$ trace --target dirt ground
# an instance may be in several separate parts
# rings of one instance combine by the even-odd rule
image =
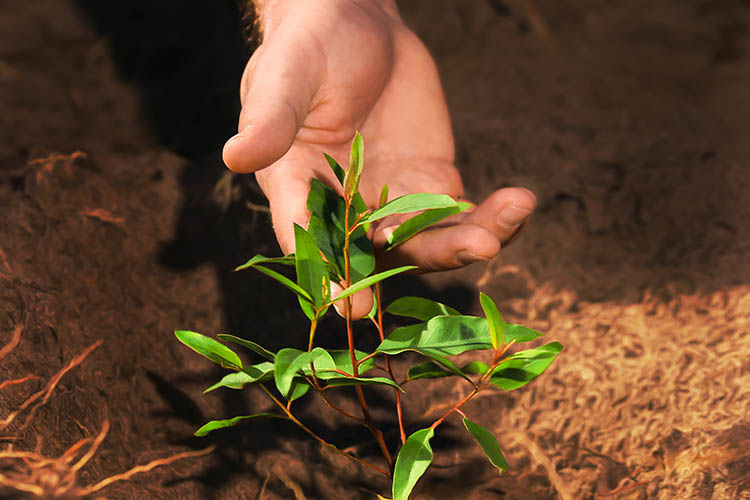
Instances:
[[[435,276],[403,279],[398,289],[438,298],[468,313],[478,313],[478,288],[495,298],[507,319],[540,329],[566,346],[547,374],[522,390],[476,399],[466,411],[497,434],[512,468],[499,477],[463,434],[459,420],[448,421],[435,440],[436,464],[417,487],[415,499],[750,499],[750,91],[750,3],[746,0],[632,0],[625,2],[578,0],[403,0],[403,19],[421,36],[437,60],[454,122],[458,160],[469,196],[479,199],[503,185],[525,185],[536,192],[541,206],[522,237],[493,262]],[[238,79],[249,52],[234,1],[5,0],[0,7],[0,384],[34,374],[38,378],[0,387],[0,419],[4,419],[87,347],[103,342],[57,383],[46,404],[26,409],[0,433],[0,449],[29,450],[54,458],[82,439],[97,436],[106,420],[112,428],[77,480],[82,486],[161,457],[216,445],[211,454],[179,461],[101,490],[108,499],[371,499],[388,490],[383,480],[325,451],[285,423],[258,423],[198,439],[191,433],[205,421],[269,408],[253,391],[201,393],[221,373],[175,340],[174,329],[236,333],[276,349],[307,328],[294,300],[261,276],[230,271],[255,253],[277,254],[268,216],[245,205],[264,202],[252,178],[225,176],[219,149],[236,128]],[[411,431],[464,389],[439,381],[424,383],[405,406]],[[366,435],[335,420],[311,399],[300,406],[311,427],[349,447]],[[379,415],[391,406],[388,393],[372,396]],[[331,317],[323,330],[337,332],[341,322]],[[10,472],[12,461],[0,461],[0,475]],[[364,456],[377,450],[356,448]]]

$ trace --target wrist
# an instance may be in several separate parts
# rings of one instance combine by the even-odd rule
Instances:
[[[255,8],[255,12],[257,16],[257,22],[263,37],[276,30],[283,20],[293,9],[297,8],[300,1],[304,2],[308,0],[251,0]],[[396,0],[330,0],[325,3],[326,7],[329,7],[336,3],[352,3],[363,7],[365,6],[378,8],[388,16],[396,19],[400,19]]]

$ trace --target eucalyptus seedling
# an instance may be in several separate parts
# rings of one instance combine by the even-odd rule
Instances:
[[[349,167],[344,170],[331,156],[324,156],[341,185],[342,196],[326,184],[313,179],[306,203],[311,216],[307,229],[294,225],[295,253],[281,257],[254,256],[235,270],[253,269],[270,277],[292,292],[310,323],[306,340],[290,339],[295,344],[274,352],[249,339],[220,333],[218,340],[192,331],[176,331],[179,341],[229,371],[225,376],[204,391],[256,387],[267,396],[274,410],[207,422],[194,433],[201,437],[215,430],[260,419],[279,418],[295,424],[326,447],[390,478],[391,494],[380,499],[409,500],[416,484],[434,459],[430,443],[442,422],[457,414],[469,435],[474,438],[492,465],[502,474],[508,466],[494,434],[468,417],[462,407],[483,390],[518,390],[546,370],[563,348],[555,341],[530,349],[516,351],[515,346],[541,337],[540,331],[505,322],[490,296],[479,294],[484,317],[465,315],[445,304],[420,297],[400,297],[386,307],[381,306],[380,283],[390,277],[412,270],[417,266],[403,266],[376,273],[374,248],[366,233],[372,224],[390,215],[415,213],[390,234],[383,249],[389,252],[428,227],[469,208],[470,204],[453,200],[450,196],[424,193],[410,194],[388,201],[387,185],[383,188],[377,208],[368,208],[358,191],[364,165],[364,144],[358,132],[352,144]],[[293,402],[311,392],[317,393],[339,416],[368,428],[382,454],[382,462],[369,461],[341,449],[309,428],[294,413]],[[467,393],[427,427],[407,434],[401,400],[416,380],[455,377],[467,383]],[[400,445],[393,451],[370,415],[365,389],[370,386],[382,386],[393,392],[395,421],[400,429]],[[374,323],[380,337],[380,345],[370,353],[356,349],[351,303],[353,294],[372,287],[373,307],[365,319]],[[316,345],[315,336],[320,321],[335,303],[342,303],[346,327],[340,349],[324,349]],[[361,410],[357,416],[337,406],[328,396],[327,390],[354,390]],[[415,352],[424,359],[396,377],[390,359],[405,352]],[[469,351],[490,351],[489,363],[477,360],[459,366],[453,357]],[[385,335],[383,324],[384,313],[413,320]],[[259,362],[247,366],[227,344],[239,345],[255,354]],[[280,266],[293,269],[296,279],[292,279],[277,270]],[[333,297],[330,284],[335,283],[343,290]]]

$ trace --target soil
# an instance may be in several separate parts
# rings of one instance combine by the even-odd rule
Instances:
[[[680,0],[609,2],[586,0],[411,0],[401,2],[402,15],[436,56],[454,122],[458,160],[469,197],[480,199],[502,185],[525,185],[536,192],[541,206],[522,236],[491,263],[422,278],[404,278],[396,288],[440,299],[468,313],[479,313],[478,287],[493,296],[508,320],[532,326],[566,347],[546,375],[521,390],[477,398],[465,410],[497,435],[512,468],[499,477],[462,431],[460,420],[448,420],[434,441],[435,465],[415,490],[417,499],[750,499],[750,210],[750,2],[743,0]],[[238,80],[250,51],[234,1],[5,0],[0,18],[0,342],[0,383],[30,375],[39,377],[0,389],[0,418],[5,418],[89,345],[104,342],[59,381],[47,402],[0,432],[0,445],[56,457],[111,422],[108,435],[77,479],[83,486],[157,458],[216,445],[211,454],[175,462],[103,489],[106,498],[203,499],[369,499],[388,490],[383,479],[323,450],[285,422],[261,422],[194,439],[192,432],[206,421],[268,409],[260,394],[225,390],[200,394],[222,372],[175,341],[174,329],[236,333],[276,349],[306,335],[305,321],[290,296],[263,277],[231,271],[255,253],[278,253],[267,214],[247,207],[264,201],[252,178],[227,175],[220,160],[221,144],[236,128]],[[433,381],[413,393],[405,409],[412,431],[466,389],[451,382]],[[354,446],[367,435],[334,419],[310,398],[298,406],[309,426],[365,457],[378,450]],[[376,417],[383,419],[391,405],[389,394],[372,393]],[[331,317],[321,330],[337,332],[341,321]],[[11,466],[0,461],[0,475]]]

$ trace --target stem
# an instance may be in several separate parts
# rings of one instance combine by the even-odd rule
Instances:
[[[398,389],[394,388],[396,403],[397,416],[402,446],[406,441],[406,435],[403,420],[403,414],[400,391]],[[381,302],[380,283],[375,283],[375,292],[377,304],[377,321],[376,325],[382,342],[384,341],[383,320]],[[385,358],[385,366],[390,379],[396,381],[390,364],[389,356],[386,353]]]
[[[335,452],[376,471],[390,477],[390,473],[387,471],[377,466],[339,449],[334,445],[328,442],[306,426],[294,416],[292,414],[285,406],[282,402],[277,399],[262,383],[258,384],[261,388],[285,414],[289,419],[304,431],[323,445],[327,447]]]
[[[318,321],[317,312],[316,310],[316,314],[314,318],[311,323],[309,334],[308,352],[312,350],[314,337]]]
[[[361,359],[357,360],[356,365],[357,363],[357,366],[381,353],[376,351],[376,352],[371,353]]]
[[[473,391],[456,404],[442,416],[433,423],[430,428],[434,429],[442,423],[448,416],[454,412],[458,412],[465,417],[464,413],[459,408],[467,402],[482,390],[486,388],[486,385],[482,385],[494,370],[500,363],[499,359],[516,340],[513,340],[505,345],[501,350],[497,352],[491,366],[487,371],[480,379],[478,384],[475,385]]]
[[[354,387],[361,407],[363,417],[365,424],[374,436],[388,465],[389,469],[393,468],[393,460],[386,444],[384,440],[382,432],[374,425],[367,405],[362,387],[356,384]],[[348,345],[352,366],[352,376],[359,377],[358,366],[355,351],[352,320],[352,307],[351,296],[347,296],[344,301]],[[345,262],[345,277],[344,288],[351,286],[350,243],[350,239],[351,233],[349,223],[349,218],[351,203],[350,197],[345,198],[345,217],[344,226],[346,231],[346,235],[343,249]]]
[[[498,362],[502,356],[506,353],[509,347],[515,343],[515,339],[513,339],[504,346],[501,350],[497,351],[493,359],[493,369],[497,366]],[[493,370],[488,370],[487,373],[489,373]],[[481,379],[484,380],[485,376]]]
[[[336,405],[325,395],[324,390],[320,385],[318,380],[315,376],[314,370],[313,372],[313,376],[311,381],[313,386],[319,393],[321,397],[328,406],[333,410],[346,418],[347,418],[363,425],[366,425],[366,421],[347,412]]]
[[[475,389],[456,404],[442,416],[433,423],[429,428],[434,429],[437,427],[451,414],[455,411],[459,410],[460,407],[467,402],[482,389]]]

